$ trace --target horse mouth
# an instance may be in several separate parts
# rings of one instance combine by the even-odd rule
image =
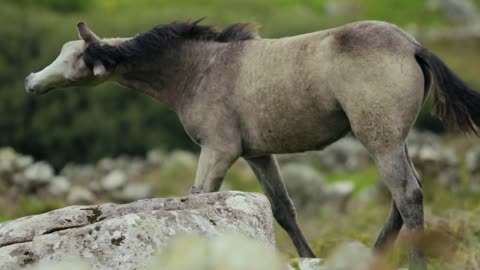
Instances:
[[[41,90],[32,88],[28,88],[26,89],[27,93],[34,95],[42,95],[47,93],[53,90],[54,88],[55,87],[51,87],[49,88],[43,89]]]

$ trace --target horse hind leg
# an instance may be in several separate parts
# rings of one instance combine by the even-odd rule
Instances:
[[[398,151],[376,157],[377,163],[382,179],[390,191],[394,202],[408,231],[409,239],[409,253],[410,269],[426,269],[426,265],[424,257],[420,248],[421,237],[423,233],[424,227],[423,198],[423,193],[418,181],[407,157],[407,154],[404,148]]]
[[[424,227],[423,200],[423,193],[414,168],[407,155],[405,140],[407,134],[415,117],[393,121],[394,117],[386,112],[383,116],[375,119],[376,125],[372,126],[364,125],[363,121],[353,122],[352,126],[352,130],[358,138],[367,149],[372,157],[378,169],[380,177],[392,194],[392,206],[390,215],[375,245],[375,250],[378,254],[382,255],[385,249],[395,238],[403,225],[406,227],[409,237],[409,254],[410,270],[422,270],[426,269],[426,263],[418,241],[423,233]]]
[[[375,252],[380,254],[384,254],[386,250],[396,239],[404,223],[395,201],[392,200],[391,209],[388,218],[379,235],[374,245]],[[421,183],[419,175],[414,166],[413,162],[410,157],[408,153],[407,145],[405,145],[405,152],[411,169],[414,175],[419,186],[421,187]]]

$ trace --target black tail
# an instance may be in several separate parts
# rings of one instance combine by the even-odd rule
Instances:
[[[468,133],[473,133],[479,136],[480,120],[480,93],[474,90],[467,85],[455,74],[449,69],[443,61],[424,47],[418,46],[416,50],[415,56],[425,76],[425,91],[429,90],[430,86],[433,86],[433,95],[434,99],[433,114],[449,126],[460,129]]]

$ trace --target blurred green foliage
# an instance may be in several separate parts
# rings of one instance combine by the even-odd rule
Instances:
[[[142,155],[150,148],[162,148],[168,150],[175,148],[193,150],[197,149],[185,134],[175,115],[162,104],[150,98],[112,84],[105,84],[92,89],[78,89],[58,90],[44,96],[30,96],[25,93],[23,85],[25,76],[46,66],[55,58],[64,42],[77,38],[75,23],[81,20],[86,20],[101,37],[129,36],[147,30],[155,24],[179,20],[207,17],[206,23],[220,26],[239,21],[252,21],[261,25],[260,34],[264,37],[281,37],[319,30],[356,20],[367,19],[387,20],[405,27],[414,23],[420,28],[451,24],[439,12],[427,9],[425,1],[411,0],[365,0],[361,1],[341,0],[334,3],[353,3],[353,9],[338,15],[329,15],[327,3],[333,1],[319,0],[206,0],[202,1],[190,0],[104,0],[100,1],[84,0],[5,0],[0,3],[0,124],[0,146],[11,146],[24,153],[32,154],[38,159],[46,159],[58,167],[69,161],[83,162],[96,160],[105,156],[114,156],[119,154]],[[479,89],[480,83],[477,72],[480,68],[480,61],[472,61],[478,54],[478,41],[467,46],[463,41],[426,44],[465,79]],[[423,126],[439,132],[443,127],[429,117],[427,107],[421,114],[419,123]]]
[[[5,0],[8,2],[19,5],[24,6],[30,6],[42,8],[49,9],[53,11],[68,13],[75,12],[86,11],[92,4],[93,0],[71,0],[67,1],[63,0]]]

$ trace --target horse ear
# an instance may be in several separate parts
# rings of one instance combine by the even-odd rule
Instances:
[[[100,61],[96,61],[93,67],[93,73],[95,77],[105,77],[109,75],[110,73],[106,68]]]
[[[101,40],[100,39],[92,30],[90,30],[85,22],[80,22],[77,24],[77,28],[79,36],[82,39],[86,42],[89,43],[97,42]]]

